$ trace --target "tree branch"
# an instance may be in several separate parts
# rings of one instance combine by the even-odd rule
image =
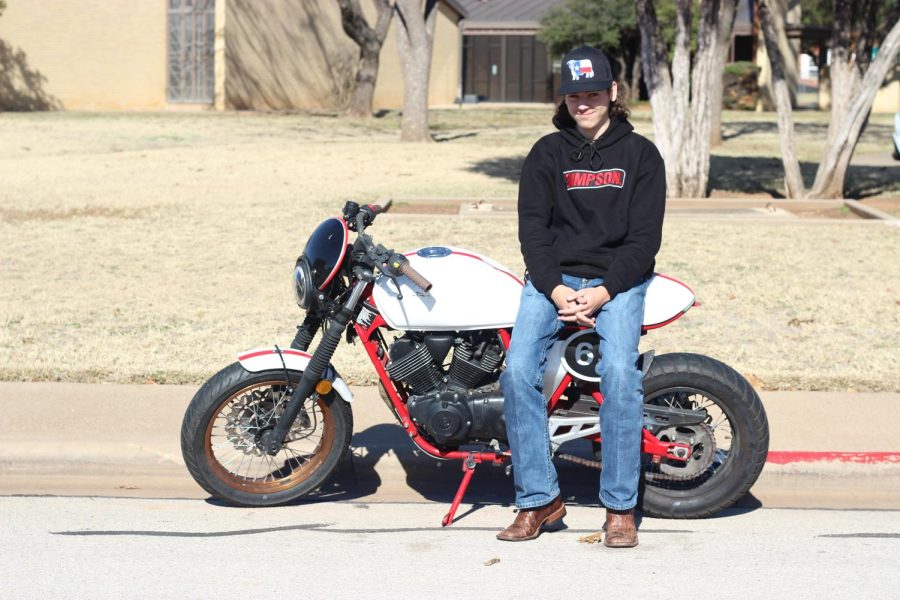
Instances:
[[[369,26],[363,14],[358,0],[337,0],[340,8],[342,27],[344,31],[358,46],[362,46],[370,42],[375,35],[375,31]]]

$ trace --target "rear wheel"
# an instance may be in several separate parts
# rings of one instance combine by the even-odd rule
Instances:
[[[673,518],[696,518],[709,516],[730,506],[745,495],[758,478],[764,466],[768,450],[769,433],[766,415],[759,397],[744,377],[728,366],[709,357],[694,354],[674,353],[656,357],[644,380],[645,404],[701,411],[707,414],[703,423],[693,426],[664,429],[656,433],[661,440],[691,444],[692,456],[686,463],[663,460],[655,465],[647,456],[643,457],[642,493],[638,503],[646,515]]]
[[[273,428],[290,397],[290,392],[300,379],[301,372],[289,371],[291,382],[287,385],[284,371],[248,372],[236,363],[217,373],[197,392],[186,412],[181,431],[182,451],[188,470],[201,487],[214,496],[232,504],[247,506],[268,506],[286,503],[316,490],[334,470],[348,447],[352,433],[352,415],[349,405],[333,392],[323,396],[316,394],[308,398],[291,428],[279,453],[273,457],[260,450],[259,441],[263,433]]]

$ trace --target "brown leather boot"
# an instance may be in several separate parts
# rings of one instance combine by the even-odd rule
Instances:
[[[556,530],[562,526],[562,519],[566,514],[566,510],[560,495],[548,504],[538,508],[519,510],[513,523],[496,536],[500,541],[523,541],[535,539],[539,536],[542,530]]]
[[[634,515],[634,509],[624,510],[620,511],[607,509],[606,513],[605,536],[603,542],[606,547],[615,548],[630,548],[638,545],[637,529],[635,524]]]

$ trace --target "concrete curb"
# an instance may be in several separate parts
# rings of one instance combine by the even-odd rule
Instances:
[[[845,206],[858,215],[864,218],[871,219],[876,219],[890,222],[895,221],[900,222],[900,219],[888,213],[872,207],[865,205],[858,201],[849,199],[843,201]]]
[[[182,416],[197,386],[122,385],[0,382],[0,401],[5,409],[4,443],[0,449],[0,494],[61,493],[112,495],[146,494],[206,497],[190,478],[182,462],[179,437]],[[882,415],[892,413],[900,402],[899,393],[761,392],[770,423],[770,458],[752,493],[765,504],[776,506],[802,505],[900,508],[900,441],[895,437],[892,423]],[[437,461],[417,449],[383,404],[375,386],[355,387],[353,461],[346,476],[365,483],[378,500],[420,497],[448,500],[461,478],[459,461]],[[594,498],[596,479],[582,467],[560,462],[560,478],[584,500]],[[472,486],[496,495],[511,490],[511,482],[499,468],[480,466]]]

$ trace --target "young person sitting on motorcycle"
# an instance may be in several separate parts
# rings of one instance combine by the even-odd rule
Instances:
[[[618,90],[605,54],[585,45],[567,54],[562,60],[562,84],[557,94],[564,97],[553,120],[559,131],[539,139],[525,160],[518,191],[519,237],[527,274],[501,385],[505,400],[506,423],[513,462],[517,513],[513,524],[496,536],[503,541],[521,541],[537,538],[542,528],[560,524],[565,512],[551,455],[543,376],[548,351],[565,326],[594,327],[600,338],[599,386],[604,400],[600,410],[602,467],[599,499],[606,508],[605,546],[630,547],[638,544],[634,515],[639,480],[643,397],[638,348],[647,286],[660,245],[666,193],[664,163],[654,144],[632,131],[626,108],[617,100]]]

